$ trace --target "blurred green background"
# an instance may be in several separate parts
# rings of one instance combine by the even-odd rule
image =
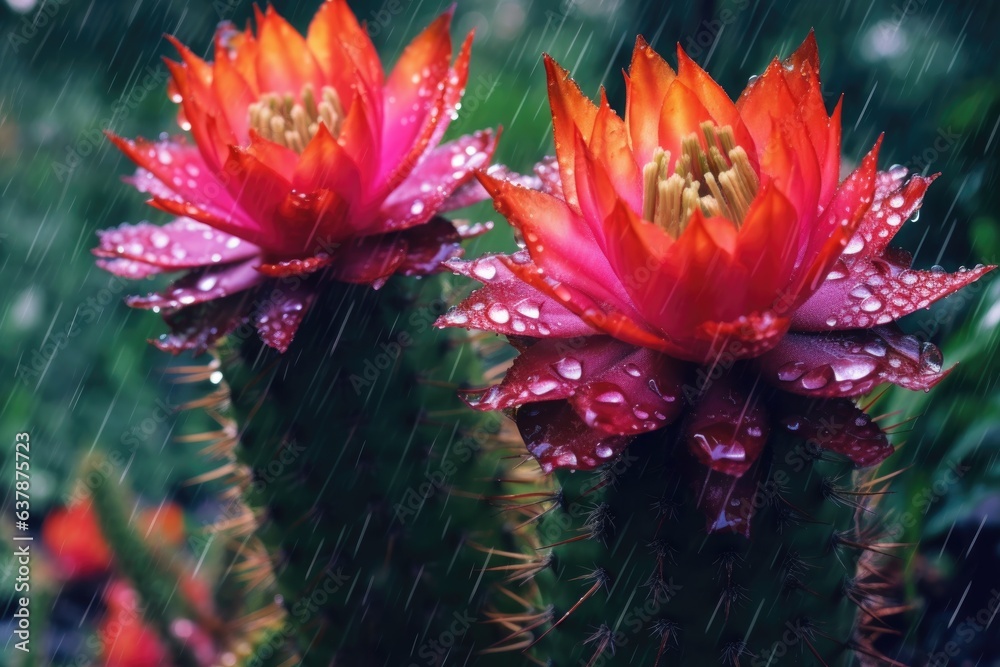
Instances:
[[[119,179],[133,168],[100,134],[105,128],[129,136],[179,132],[165,92],[167,77],[161,58],[174,55],[162,35],[171,33],[206,55],[215,26],[224,19],[241,25],[253,14],[250,1],[127,0],[0,0],[0,373],[0,435],[12,446],[0,448],[0,487],[5,491],[0,536],[9,543],[13,434],[27,429],[32,437],[32,511],[36,519],[63,500],[81,456],[96,447],[125,456],[117,479],[154,502],[173,496],[206,522],[213,518],[212,487],[184,485],[205,467],[192,445],[176,444],[175,436],[205,427],[200,418],[175,411],[191,395],[172,382],[168,367],[192,363],[159,353],[144,341],[164,328],[154,314],[126,309],[121,297],[155,285],[127,285],[94,267],[95,230],[126,222],[167,220]],[[896,243],[912,251],[920,268],[1000,261],[1000,191],[997,156],[1000,120],[1000,7],[997,3],[888,0],[818,3],[730,0],[711,2],[637,2],[622,0],[460,0],[453,35],[478,30],[465,104],[452,134],[503,125],[499,160],[524,171],[552,148],[541,52],[548,52],[568,68],[589,95],[605,84],[615,108],[623,109],[622,77],[637,33],[644,35],[673,63],[678,42],[733,95],[775,55],[786,55],[814,28],[820,45],[825,96],[830,109],[844,93],[844,155],[848,167],[885,131],[882,167],[897,163],[925,173],[941,171],[917,220],[905,226]],[[940,602],[948,616],[968,582],[988,592],[988,562],[1000,556],[998,361],[995,352],[1000,320],[997,291],[984,284],[907,319],[905,328],[944,346],[959,368],[929,397],[893,392],[879,403],[900,426],[898,466],[915,466],[885,505],[899,516],[917,513],[905,536],[923,540],[934,547],[906,561],[913,591]],[[369,28],[387,63],[449,3],[436,0],[358,1],[350,3]],[[274,2],[279,11],[304,30],[319,1]],[[965,471],[925,507],[916,501],[959,458]],[[512,245],[509,229],[499,223],[495,232],[471,246],[469,254]],[[467,212],[473,219],[497,219],[488,204]],[[937,588],[926,586],[927,571],[942,572]],[[941,635],[909,640],[943,642]],[[12,588],[2,580],[2,597]]]

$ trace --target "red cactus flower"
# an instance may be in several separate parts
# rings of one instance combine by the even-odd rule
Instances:
[[[64,508],[58,508],[49,513],[42,526],[42,540],[48,551],[52,553],[59,565],[64,576],[69,579],[81,579],[101,575],[109,569],[112,563],[112,553],[104,539],[94,511],[89,502],[79,502]]]
[[[821,94],[816,43],[812,34],[786,62],[775,61],[733,102],[712,78],[679,49],[679,71],[675,71],[640,38],[626,80],[627,105],[624,119],[614,113],[602,92],[599,106],[588,100],[555,62],[546,58],[557,157],[538,166],[535,190],[480,174],[498,209],[519,232],[526,250],[448,265],[484,285],[437,322],[506,334],[520,353],[502,383],[467,397],[480,410],[511,409],[529,449],[545,468],[592,469],[612,459],[638,434],[657,430],[684,416],[682,433],[710,491],[701,495],[713,529],[749,530],[731,511],[755,485],[741,481],[777,429],[812,438],[861,467],[879,463],[893,450],[882,432],[850,399],[886,381],[912,389],[928,389],[946,375],[936,347],[904,335],[892,322],[978,279],[992,266],[954,273],[912,270],[908,254],[886,247],[898,229],[918,208],[933,177],[907,176],[904,168],[876,171],[877,145],[841,183],[840,104],[828,116]],[[842,427],[828,434],[823,416],[835,416]]]
[[[216,35],[214,62],[203,61],[173,37],[182,62],[166,61],[172,76],[172,99],[181,105],[180,124],[193,135],[194,143],[178,138],[155,141],[109,138],[140,167],[129,182],[150,196],[152,206],[179,217],[166,225],[128,224],[100,233],[100,266],[121,276],[140,278],[166,272],[189,272],[162,293],[130,298],[129,305],[161,311],[173,332],[156,343],[166,350],[201,349],[246,322],[253,324],[266,344],[285,351],[314,296],[319,276],[378,287],[392,274],[422,274],[437,271],[440,261],[460,255],[460,238],[484,228],[456,227],[438,215],[486,197],[471,175],[488,164],[496,144],[493,132],[483,131],[438,145],[459,106],[467,79],[472,33],[465,41],[453,65],[449,13],[442,15],[408,46],[388,78],[366,32],[343,0],[326,0],[303,37],[272,9],[256,12],[257,34],[223,25]]]
[[[138,597],[133,589],[124,581],[115,581],[110,584],[105,592],[105,602],[108,610],[101,622],[98,633],[101,656],[105,667],[153,667],[171,664],[166,647],[155,630],[144,623]]]

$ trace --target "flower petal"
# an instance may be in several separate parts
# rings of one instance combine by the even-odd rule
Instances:
[[[574,210],[578,210],[575,179],[570,177],[577,162],[575,136],[578,131],[585,137],[591,136],[598,111],[592,101],[583,94],[575,81],[570,78],[569,72],[561,67],[556,61],[546,54],[544,60],[546,70],[548,93],[553,122],[553,136],[563,184],[563,195],[567,204]]]
[[[945,377],[950,370],[943,370],[941,352],[937,347],[889,327],[878,327],[868,330],[825,334],[787,334],[775,348],[758,358],[755,363],[765,380],[787,392],[820,398],[857,396],[868,392],[881,383],[892,383],[911,390],[928,390]]]
[[[428,143],[441,111],[442,86],[449,72],[452,51],[451,40],[449,33],[452,15],[451,10],[441,15],[405,48],[384,86],[385,117],[381,157],[383,171],[379,181],[389,178],[389,173],[397,171],[412,147],[419,146],[421,134],[425,134]],[[406,174],[416,165],[410,164]],[[424,154],[422,148],[417,155]]]
[[[457,274],[480,281],[485,286],[474,291],[464,300],[439,318],[435,325],[441,327],[453,326],[493,332],[510,336],[530,336],[540,338],[568,338],[597,334],[597,330],[584,323],[579,316],[564,307],[559,301],[518,279],[497,255],[487,255],[471,261],[452,260],[444,265]],[[520,259],[527,261],[526,252]]]
[[[437,147],[426,158],[386,199],[380,212],[376,228],[386,231],[405,229],[422,224],[444,210],[444,205],[459,188],[472,180],[474,171],[486,167],[495,149],[496,141],[491,131],[480,131],[460,138]],[[476,183],[483,199],[488,196]]]
[[[536,459],[544,472],[550,473],[558,469],[581,470],[592,470],[615,459],[628,445],[630,438],[617,435],[611,435],[589,428],[565,401],[551,401],[530,404],[516,410],[515,421],[528,450]]]
[[[153,293],[144,297],[132,296],[125,299],[128,305],[135,308],[173,310],[196,304],[212,301],[249,289],[267,279],[254,268],[255,259],[235,264],[208,268],[191,272],[173,283],[161,293]]]
[[[323,72],[302,35],[275,11],[274,7],[269,5],[263,14],[255,5],[258,44],[256,65],[257,79],[261,93],[290,94],[297,97],[307,83],[316,87],[317,82],[323,81]]]
[[[302,320],[315,299],[316,293],[307,282],[293,287],[277,281],[267,300],[255,309],[253,321],[261,340],[266,344],[282,353],[287,351]]]
[[[674,421],[682,410],[683,366],[674,359],[645,348],[638,348],[605,336],[591,336],[566,340],[549,339],[536,342],[521,352],[501,383],[483,391],[470,392],[467,399],[472,407],[482,410],[504,409],[535,402],[567,399],[588,426],[608,433],[634,434],[658,429]]]
[[[190,219],[179,218],[161,226],[148,223],[128,224],[98,232],[99,246],[91,251],[99,257],[127,259],[152,265],[164,269],[175,270],[223,264],[250,258],[259,254],[259,249],[251,244]]]
[[[635,155],[636,162],[640,167],[652,161],[655,149],[659,147],[658,136],[661,109],[668,90],[676,75],[674,71],[652,47],[640,35],[636,41],[626,82],[626,109],[625,116],[628,128],[630,145]]]
[[[334,86],[342,100],[350,100],[350,95],[354,71],[359,72],[370,91],[378,90],[382,85],[384,77],[380,58],[366,31],[359,23],[345,0],[330,0],[321,4],[308,28],[306,42],[329,83]]]
[[[702,511],[706,519],[706,530],[709,534],[718,533],[734,533],[749,539],[751,535],[751,523],[759,503],[758,498],[766,497],[767,488],[761,484],[762,465],[752,466],[745,474],[734,476],[715,471],[699,462],[692,460],[690,477],[698,508]]]
[[[248,321],[249,305],[254,294],[251,290],[220,299],[183,308],[177,311],[168,311],[163,316],[171,331],[150,342],[161,350],[177,354],[190,350],[197,354],[203,353],[216,342]]]
[[[887,324],[916,311],[922,309],[972,283],[997,267],[980,265],[970,270],[963,268],[956,273],[949,274],[941,270],[913,270],[908,268],[909,260],[901,264],[887,258],[879,259],[860,258],[850,263],[844,262],[837,264],[832,274],[807,301],[795,311],[792,322],[794,329],[800,331],[821,331],[859,329],[877,325]]]
[[[684,428],[685,438],[690,452],[703,465],[716,472],[738,477],[744,474],[758,459],[766,444],[769,433],[768,415],[759,392],[744,386],[742,382],[724,374],[719,379],[712,381],[703,391]]]
[[[813,400],[784,394],[772,403],[778,414],[778,423],[782,429],[797,439],[805,440],[807,447],[827,450],[846,457],[859,469],[880,463],[891,455],[894,450],[886,435],[874,421],[852,401],[845,399]],[[807,452],[814,459],[818,452]]]

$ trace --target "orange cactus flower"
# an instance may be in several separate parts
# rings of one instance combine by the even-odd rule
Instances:
[[[746,477],[774,431],[808,440],[823,430],[828,415],[847,425],[821,443],[861,467],[876,464],[893,451],[884,433],[850,399],[886,381],[912,389],[928,389],[946,375],[938,348],[903,334],[892,322],[975,281],[994,267],[979,267],[954,274],[911,269],[911,256],[887,246],[900,227],[919,207],[933,177],[908,176],[904,168],[876,169],[880,141],[841,182],[841,105],[828,113],[821,94],[817,44],[812,33],[788,60],[775,60],[734,100],[680,48],[676,72],[640,38],[626,80],[626,111],[619,118],[602,93],[599,105],[588,100],[553,59],[545,58],[557,156],[538,165],[532,188],[480,174],[498,209],[521,234],[524,251],[449,263],[453,270],[484,284],[437,323],[505,333],[520,353],[501,384],[468,394],[467,401],[480,410],[514,410],[522,436],[544,468],[591,469],[612,461],[635,436],[663,428],[683,416],[683,437],[709,488],[702,493],[711,528],[749,531],[741,489],[751,494],[756,483]]]
[[[472,172],[489,164],[497,137],[489,130],[439,143],[458,108],[467,82],[472,34],[467,37],[453,64],[449,12],[440,17],[409,45],[388,77],[369,37],[343,0],[326,0],[303,36],[271,8],[256,11],[257,33],[223,24],[216,36],[213,62],[204,61],[172,37],[182,62],[169,62],[172,99],[181,105],[180,124],[193,135],[193,144],[182,138],[153,141],[110,138],[140,168],[129,182],[151,197],[151,205],[178,217],[165,225],[128,224],[102,232],[96,252],[104,269],[133,279],[176,270],[189,272],[163,293],[129,299],[130,305],[162,312],[172,332],[156,344],[166,350],[202,349],[244,323],[254,326],[265,343],[284,352],[314,298],[322,278],[380,286],[391,274],[425,274],[438,270],[441,261],[461,255],[460,238],[483,231],[487,226],[456,226],[438,215],[486,197]]]

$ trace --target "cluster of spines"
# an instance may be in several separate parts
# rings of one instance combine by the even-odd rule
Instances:
[[[533,464],[517,466],[514,478],[503,481],[510,491],[491,498],[508,513],[508,524],[521,540],[521,549],[492,551],[506,561],[490,568],[498,578],[492,622],[508,632],[490,651],[524,651],[533,662],[559,664],[570,657],[554,647],[577,646],[572,664],[606,665],[622,652],[617,632],[627,609],[608,605],[618,579],[635,579],[631,560],[643,548],[653,566],[628,600],[653,600],[658,611],[671,598],[674,584],[667,572],[689,583],[698,577],[715,580],[719,598],[713,599],[707,625],[728,621],[734,609],[748,607],[748,590],[741,584],[761,576],[777,577],[776,592],[784,601],[797,594],[813,598],[812,615],[804,613],[791,619],[800,651],[822,666],[848,655],[866,664],[899,664],[876,649],[876,639],[893,631],[886,620],[908,609],[893,598],[887,571],[898,550],[910,546],[884,539],[877,502],[898,472],[886,475],[848,471],[827,455],[817,455],[803,475],[815,478],[805,496],[827,507],[819,517],[787,488],[774,486],[756,520],[769,522],[777,537],[802,530],[817,536],[817,553],[807,557],[792,546],[782,546],[767,563],[756,552],[751,558],[745,544],[722,549],[710,564],[688,573],[677,567],[678,551],[727,540],[726,536],[706,536],[703,531],[684,538],[686,526],[669,526],[691,509],[677,474],[665,482],[666,491],[649,494],[648,506],[627,512],[614,504],[621,484],[637,483],[623,478],[630,472],[610,464],[585,481],[581,474],[546,476]],[[668,653],[684,654],[685,636],[708,630],[703,617],[682,608],[654,616],[645,624],[649,634],[648,664],[666,666]],[[745,666],[765,654],[754,640],[752,623],[744,635],[719,636],[714,663],[727,667]],[[813,590],[810,582],[834,561],[843,565],[840,590]],[[622,537],[634,520],[652,523],[652,538],[641,545],[621,545]],[[549,539],[538,531],[539,524],[555,518],[568,530],[569,538]],[[575,613],[586,618],[557,643],[545,643],[561,633]],[[580,574],[567,571],[569,561],[581,568],[584,561],[594,564]],[[764,611],[758,610],[753,620],[759,635]],[[843,621],[844,599],[854,611]],[[831,619],[824,618],[823,606],[829,604]],[[640,460],[636,468],[647,468],[651,462]],[[586,555],[567,558],[575,549]],[[625,563],[617,571],[610,563]],[[830,521],[831,512],[842,518]]]

